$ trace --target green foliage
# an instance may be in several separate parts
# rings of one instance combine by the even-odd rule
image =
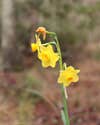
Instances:
[[[100,21],[99,15],[100,17],[99,13],[100,9],[100,2],[98,2],[93,5],[86,5],[88,6],[82,5],[78,5],[74,6],[74,9],[78,14],[85,15],[86,19],[88,16],[88,18],[87,22],[88,20],[87,24],[88,23],[87,27],[88,29],[92,29],[95,28],[98,22],[98,19]]]
[[[77,13],[86,14],[93,14],[100,10],[100,2],[98,2],[93,5],[87,5],[87,6],[80,4],[81,5],[77,5],[74,7],[75,11],[79,12]]]
[[[81,42],[83,45],[83,41],[89,40],[88,39],[88,34],[92,28],[92,31],[96,26],[99,19],[98,13],[100,9],[99,3],[97,3],[93,5],[87,5],[87,6],[80,4],[77,2],[75,3],[65,2],[65,0],[59,1],[60,2],[51,0],[53,1],[47,0],[45,4],[45,2],[40,6],[41,12],[39,14],[40,21],[40,25],[42,25],[46,26],[49,30],[54,31],[58,34],[60,39],[62,38],[64,40],[61,40],[62,42],[67,41],[68,44],[70,44],[74,45],[78,43],[80,44]]]
[[[97,60],[100,60],[100,49],[97,49],[96,51],[92,53],[92,57]]]
[[[84,43],[89,40],[88,39],[89,33],[95,29],[100,23],[99,13],[100,7],[100,2],[96,3],[93,5],[83,5],[82,2],[79,1],[73,2],[72,3],[68,1],[66,3],[66,0],[62,0],[58,2],[57,0],[23,0],[25,1],[21,2],[16,1],[16,17],[17,23],[16,21],[17,36],[17,40],[19,44],[28,46],[27,45],[29,44],[31,38],[31,34],[30,36],[31,33],[33,38],[33,32],[36,27],[41,26],[45,26],[49,31],[53,31],[57,33],[60,41],[63,42],[62,46],[62,50],[68,49],[67,50],[71,55],[73,52],[77,52],[77,49],[81,49],[84,48],[85,44]]]
[[[45,26],[48,30],[53,31],[57,33],[59,38],[61,42],[63,42],[65,46],[63,47],[68,48],[70,44],[71,45],[74,47],[77,46],[84,45],[84,41],[88,41],[88,37],[90,32],[94,30],[95,30],[95,28],[100,26],[100,13],[99,15],[100,9],[100,2],[95,2],[95,4],[91,5],[85,5],[79,0],[71,2],[70,1],[62,0],[60,0],[58,3],[58,0],[28,0],[18,1],[16,0],[15,3],[16,28],[16,32],[17,38],[16,40],[20,47],[21,46],[25,45],[25,47],[28,46],[31,38],[31,33],[33,38],[33,34],[35,28],[39,26]],[[1,31],[1,21],[0,23],[0,33]],[[0,34],[0,39],[1,37],[1,32]],[[0,8],[1,10],[1,6]],[[1,12],[0,14],[1,16]]]

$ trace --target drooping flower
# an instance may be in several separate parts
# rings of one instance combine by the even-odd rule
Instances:
[[[34,52],[36,51],[38,47],[37,43],[31,43],[31,47],[33,53]]]
[[[41,45],[40,50],[38,53],[38,57],[42,62],[42,66],[45,67],[49,67],[50,66],[54,68],[56,65],[56,63],[59,59],[59,57],[58,53],[55,53],[52,46],[50,45],[46,46],[47,47],[43,46],[42,47]]]
[[[39,38],[36,36],[35,35],[36,39],[36,43],[31,43],[31,48],[33,53],[34,52],[38,50],[39,50],[40,45],[41,47],[41,42]]]
[[[40,34],[38,35],[42,34],[43,36],[44,41],[46,37],[46,32],[47,32],[45,28],[43,27],[38,27],[36,31],[38,33]]]
[[[60,74],[58,78],[58,83],[63,84],[63,85],[68,87],[72,82],[78,82],[79,78],[78,74],[80,71],[80,70],[73,68],[75,67],[69,66],[64,70],[60,71]]]

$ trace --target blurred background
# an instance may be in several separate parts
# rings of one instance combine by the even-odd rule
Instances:
[[[52,68],[43,69],[40,62],[37,58],[37,54],[31,52],[30,43],[34,41],[34,35],[35,31],[38,26],[44,26],[47,30],[56,32],[58,36],[60,43],[63,57],[63,61],[67,63],[68,65],[72,65],[77,68],[81,69],[80,76],[80,81],[77,83],[72,85],[67,89],[69,98],[68,99],[68,105],[71,125],[100,125],[100,74],[100,0],[59,0],[61,1],[55,0],[0,0],[0,125],[63,125],[62,121],[60,117],[60,110],[62,106],[62,99],[60,89],[57,80],[59,68],[51,69]]]

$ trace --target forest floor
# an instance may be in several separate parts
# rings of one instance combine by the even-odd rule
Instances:
[[[60,117],[60,110],[62,107],[61,99],[61,95],[59,87],[56,81],[58,75],[56,71],[57,70],[52,70],[42,69],[42,67],[36,68],[34,65],[34,67],[26,71],[26,70],[22,72],[0,73],[0,125],[62,125],[62,121]],[[91,58],[87,58],[77,63],[77,65],[80,69],[81,70],[80,75],[80,80],[79,82],[72,85],[67,89],[68,93],[68,101],[69,113],[71,124],[72,125],[100,125],[100,62],[99,60],[95,60]]]

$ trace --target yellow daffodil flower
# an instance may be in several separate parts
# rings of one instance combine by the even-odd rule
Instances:
[[[43,27],[37,27],[39,28],[35,31],[38,33],[40,34],[38,35],[42,34],[43,36],[44,41],[46,37],[46,32],[47,32],[45,28]]]
[[[68,86],[73,82],[77,82],[79,79],[78,72],[79,74],[80,70],[78,70],[71,66],[69,66],[64,70],[60,71],[60,74],[58,79],[58,83],[60,83],[64,85],[64,86]]]
[[[45,67],[52,66],[50,67],[55,67],[56,65],[56,63],[59,59],[58,53],[55,53],[53,50],[52,46],[50,45],[46,46],[48,47],[41,46],[40,49],[40,51],[38,53],[38,57],[42,62],[42,66]]]
[[[31,47],[33,53],[34,52],[36,51],[38,47],[37,43],[31,43]]]
[[[36,43],[31,43],[31,48],[33,53],[34,52],[38,50],[39,50],[39,46],[41,46],[41,42],[39,38],[38,39],[36,35]]]

